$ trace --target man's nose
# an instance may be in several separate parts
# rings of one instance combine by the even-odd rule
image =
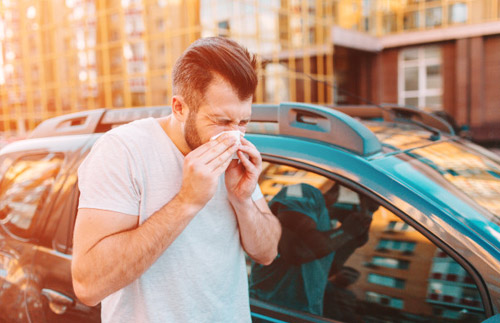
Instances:
[[[240,130],[240,127],[236,124],[230,124],[232,125],[228,125],[225,129],[225,131],[231,131]]]

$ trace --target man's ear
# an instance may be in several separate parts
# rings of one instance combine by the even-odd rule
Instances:
[[[172,98],[172,105],[171,103],[172,112],[173,116],[180,122],[185,122],[188,116],[189,112],[187,105],[186,106],[184,99],[180,96],[175,94]]]

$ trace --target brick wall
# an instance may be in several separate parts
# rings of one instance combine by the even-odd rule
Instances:
[[[379,103],[398,103],[398,57],[399,49],[389,49],[383,51],[381,55],[379,72],[377,78],[378,82],[373,85],[380,90],[378,90],[379,96]]]

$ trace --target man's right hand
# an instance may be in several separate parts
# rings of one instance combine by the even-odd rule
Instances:
[[[224,134],[219,137],[204,144],[187,154],[184,160],[182,185],[180,190],[178,196],[183,202],[188,203],[199,209],[203,208],[208,201],[214,196],[219,180],[220,175],[226,170],[232,159],[233,154],[237,151],[236,139],[228,134]]]
[[[348,234],[353,237],[357,237],[365,233],[371,224],[372,218],[366,214],[362,212],[355,212],[348,215],[344,221],[341,226],[342,230]]]

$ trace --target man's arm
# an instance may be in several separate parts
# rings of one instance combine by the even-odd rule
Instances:
[[[342,247],[351,240],[351,236],[338,229],[334,229],[326,231],[320,231],[316,229],[316,222],[308,216],[302,213],[295,211],[282,211],[276,214],[282,225],[282,236],[279,245],[280,256],[286,261],[291,264],[298,265],[312,261],[326,256]]]
[[[81,208],[77,216],[75,227],[72,269],[73,287],[78,298],[87,305],[95,305],[108,295],[128,285],[142,275],[179,235],[198,212],[212,197],[217,187],[219,177],[226,169],[236,148],[234,139],[221,136],[219,140],[209,142],[188,154],[184,160],[182,185],[178,194],[159,210],[150,216],[142,225],[138,226],[138,216],[96,209]],[[202,188],[198,183],[204,183]]]
[[[264,198],[254,202],[251,197],[256,187],[261,170],[262,160],[260,154],[257,150],[254,145],[244,138],[241,138],[241,145],[238,150],[239,163],[235,160],[231,163],[226,171],[225,181],[229,200],[235,211],[239,227],[242,246],[250,257],[257,262],[266,265],[270,264],[276,257],[278,244],[281,234],[281,226],[278,220],[271,212]]]
[[[75,228],[72,266],[73,286],[76,294],[83,303],[92,306],[96,305],[105,297],[130,284],[145,272],[184,229],[196,214],[197,210],[176,196],[160,210],[154,214],[146,221],[138,227],[138,216],[134,216],[115,212],[95,209],[80,209],[78,213]]]
[[[247,203],[233,204],[237,217],[242,245],[247,254],[255,261],[264,265],[270,265],[277,255],[277,247],[281,234],[281,227],[277,218],[271,212],[264,198],[254,202],[250,199]]]
[[[340,228],[333,229],[326,231],[320,231],[316,229],[316,223],[308,216],[299,212],[293,211],[283,211],[276,214],[283,227],[282,237],[279,244],[279,249],[280,255],[288,262],[292,264],[298,265],[322,258],[336,251],[338,252],[353,244],[353,241],[358,242],[362,234],[366,233],[369,223],[367,224],[363,215],[359,213],[352,213]]]

